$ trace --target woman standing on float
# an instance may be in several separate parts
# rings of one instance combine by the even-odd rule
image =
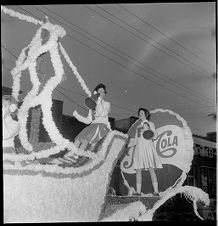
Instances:
[[[93,108],[93,106],[89,108],[89,112],[87,117],[84,117],[79,114],[75,111],[73,112],[73,116],[78,120],[86,124],[90,124],[90,125],[83,129],[77,136],[74,143],[76,147],[82,150],[86,150],[87,147],[90,143],[94,148],[94,145],[104,137],[105,137],[110,130],[110,123],[108,119],[108,114],[110,111],[110,103],[104,100],[104,98],[107,92],[106,91],[106,86],[103,84],[98,84],[94,90],[93,91],[93,96],[96,97],[96,101],[92,100],[95,106]],[[63,163],[68,163],[70,164],[76,162],[78,158],[78,155],[69,151],[69,152],[64,155],[66,156],[56,159],[54,159],[50,162],[58,164]]]
[[[84,117],[80,115],[75,111],[73,112],[73,116],[77,118],[77,120],[78,120],[86,124],[91,124],[83,130],[82,131],[75,139],[75,140],[74,144],[79,148],[83,150],[85,150],[88,145],[89,144],[94,145],[108,133],[110,129],[110,123],[108,119],[108,114],[110,111],[110,103],[105,101],[104,98],[106,94],[106,86],[103,84],[98,84],[94,90],[93,91],[94,95],[98,94],[98,98],[96,102],[96,106],[94,110],[89,109],[89,113],[86,119],[85,117]]]
[[[155,171],[155,168],[162,168],[162,164],[161,163],[158,155],[156,152],[154,144],[152,140],[157,138],[157,134],[154,123],[150,121],[150,112],[144,108],[140,108],[138,111],[138,115],[140,119],[133,138],[130,139],[129,147],[134,146],[135,146],[135,150],[133,156],[133,166],[136,171],[136,187],[137,193],[134,194],[140,197],[141,193],[142,179],[142,175],[141,171],[144,169],[145,170],[149,170],[154,190],[154,191],[153,195],[158,196],[159,196],[158,187],[158,183]],[[150,130],[153,132],[154,136],[150,139],[145,139],[143,135],[143,133],[148,130]],[[128,133],[131,133],[131,127],[129,131]]]

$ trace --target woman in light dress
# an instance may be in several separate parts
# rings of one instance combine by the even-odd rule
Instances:
[[[98,84],[94,90],[93,89],[93,94],[98,94],[99,96],[97,100],[96,101],[96,106],[94,110],[89,109],[88,117],[84,117],[77,112],[76,109],[73,113],[73,116],[79,121],[89,125],[82,130],[77,136],[74,143],[76,147],[82,150],[86,150],[87,146],[90,144],[93,148],[96,143],[106,136],[111,129],[110,124],[108,117],[108,113],[110,112],[110,103],[104,100],[104,98],[107,92],[106,91],[106,86],[103,84]],[[64,157],[56,159],[53,160],[52,163],[66,163],[70,164],[76,162],[78,158],[78,154],[77,156],[76,154],[71,152],[66,153]]]
[[[131,138],[128,147],[135,146],[135,150],[133,156],[133,166],[136,171],[136,186],[137,192],[135,195],[141,196],[142,176],[142,172],[141,174],[142,169],[147,170],[149,170],[154,190],[153,195],[155,196],[159,196],[158,185],[158,183],[155,171],[156,168],[162,168],[162,164],[157,153],[154,145],[153,140],[157,138],[157,134],[154,123],[150,121],[150,112],[144,108],[140,108],[138,111],[138,115],[140,119],[140,122],[136,129],[135,138]],[[149,129],[152,130],[154,134],[153,138],[149,140],[145,139],[143,136],[143,132]]]
[[[106,94],[106,86],[103,84],[98,84],[94,90],[93,93],[98,93],[99,95],[98,100],[97,98],[95,110],[89,110],[88,116],[86,118],[80,115],[75,111],[73,112],[73,116],[77,118],[77,120],[78,120],[86,124],[90,124],[89,126],[82,130],[80,134],[75,138],[75,145],[83,150],[85,150],[88,145],[89,144],[94,145],[100,140],[108,133],[111,128],[110,127],[110,123],[108,117],[108,115],[110,111],[110,103],[104,100],[104,98]]]

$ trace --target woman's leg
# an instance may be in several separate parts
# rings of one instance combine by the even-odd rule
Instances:
[[[78,155],[74,153],[71,152],[73,151],[69,151],[66,155],[65,153],[65,156],[74,156],[74,157],[78,158]],[[77,138],[74,142],[74,144],[78,149],[80,147],[81,143]]]
[[[154,190],[155,193],[159,193],[158,190],[158,183],[156,175],[154,168],[149,168],[149,171],[151,178]]]
[[[136,169],[136,185],[137,193],[141,193],[141,189],[142,181],[141,169]]]
[[[89,143],[88,141],[84,139],[85,140],[82,140],[80,147],[81,150],[86,150],[87,147]]]

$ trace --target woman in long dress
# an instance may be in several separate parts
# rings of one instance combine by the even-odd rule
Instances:
[[[142,175],[141,173],[142,169],[147,170],[149,170],[154,190],[154,191],[153,195],[158,196],[159,196],[158,185],[158,183],[155,171],[156,168],[162,168],[162,164],[157,153],[154,145],[153,140],[157,138],[157,134],[154,123],[150,121],[150,112],[144,108],[140,108],[138,111],[138,115],[140,119],[141,122],[137,127],[135,135],[135,138],[131,139],[130,140],[129,146],[135,146],[135,149],[133,157],[133,166],[136,171],[136,187],[137,191],[136,195],[141,195]],[[154,134],[153,138],[148,140],[144,138],[143,133],[147,130],[151,130]]]

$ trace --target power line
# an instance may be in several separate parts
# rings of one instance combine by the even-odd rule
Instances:
[[[189,101],[195,102],[199,104],[202,104],[186,97],[171,90],[166,87],[161,85],[162,84],[157,83],[152,80],[148,78],[146,78],[142,75],[136,72],[131,69],[128,68],[124,65],[123,65],[111,58],[106,56],[103,54],[97,51],[97,52],[105,57],[106,57],[114,62],[118,63],[120,65],[126,69],[131,71],[142,78],[146,80],[148,80],[158,85],[159,86],[168,90],[171,92],[175,93],[177,95],[186,99],[187,100],[191,100]],[[68,36],[74,40],[75,40],[85,46],[95,51],[96,51],[96,50],[85,44],[79,41],[79,40],[72,37],[68,35]]]
[[[81,96],[86,97],[86,95],[73,91],[65,88],[61,86],[60,87],[60,88],[70,92]],[[133,111],[123,107],[116,105],[111,103],[111,105],[124,110],[126,111],[133,112]],[[13,56],[17,59],[17,56],[16,56],[3,45],[1,46],[3,47]],[[11,72],[11,70],[5,67],[2,67],[5,69]]]
[[[199,70],[195,70],[197,69],[193,67],[190,65],[196,65],[193,63],[191,63],[186,59],[182,56],[181,56],[177,53],[171,50],[165,46],[156,41],[152,39],[144,33],[135,28],[119,18],[98,6],[95,6],[108,14],[112,15],[112,16],[128,26],[135,30],[139,33],[143,34],[143,36],[147,37],[156,43],[169,51],[173,53],[177,56],[178,56],[187,62],[188,62],[188,64],[183,61],[182,61],[179,59],[177,59],[177,61],[179,61],[186,65],[190,67],[191,66],[192,68],[193,69],[199,73],[200,72],[201,74],[201,71]],[[138,38],[153,46],[153,47],[158,49],[171,57],[172,57],[172,59],[176,60],[172,55],[168,53],[164,50],[154,45],[148,41],[139,36],[127,29],[110,19],[106,17],[100,13],[95,10],[91,8],[86,5],[82,5],[85,7],[94,12],[102,17],[103,17],[107,20],[118,26],[122,29],[133,35]],[[208,79],[211,79],[209,74]],[[197,67],[199,67],[198,64]],[[209,73],[207,72],[206,72],[207,74]],[[202,70],[204,70],[203,68]]]
[[[75,101],[66,96],[66,95],[56,88],[56,90],[68,99],[75,104],[80,107],[84,110],[88,110],[86,109],[80,105]],[[2,45],[1,46],[6,49],[9,53],[17,59],[17,55],[16,57],[12,52],[7,49],[9,48],[7,48]],[[5,67],[2,67],[9,71],[11,71],[11,70]]]
[[[16,57],[8,48],[3,45],[1,45],[6,51],[17,59],[17,55]]]
[[[4,66],[2,68],[9,71],[10,72],[12,70]]]
[[[59,90],[56,88],[56,90],[68,99],[75,104],[83,109],[84,110],[88,110],[84,108],[80,105],[70,98],[68,97]],[[199,130],[197,131],[202,131],[203,133],[203,130],[199,128],[193,127],[192,125],[192,128]],[[116,116],[121,116],[121,114],[113,114]],[[2,68],[6,69],[10,71],[10,69],[4,67]],[[194,118],[196,118],[195,116]]]
[[[88,96],[83,94],[82,94],[78,92],[65,88],[61,86],[60,87],[60,88],[69,92],[73,93],[77,95],[83,96],[85,98]]]
[[[126,69],[134,73],[142,78],[146,80],[148,80],[158,85],[159,86],[168,90],[171,92],[172,92],[177,95],[186,99],[187,100],[191,100],[189,101],[195,102],[199,104],[203,104],[198,102],[197,102],[182,95],[177,93],[178,92],[174,92],[174,91],[167,88],[168,87],[163,86],[160,84],[148,78],[146,78],[142,75],[136,72],[131,69],[127,68],[126,66],[121,64],[113,59],[103,54],[87,45],[83,43],[79,40],[72,37],[68,35],[71,39],[75,40],[81,44],[97,52],[107,58],[116,63],[120,65]]]
[[[135,111],[130,110],[119,106],[112,103],[111,104],[112,106],[116,106],[118,108],[123,109],[132,113],[135,113]],[[66,89],[62,87],[60,87],[60,88],[70,92],[73,93],[75,92],[68,89]],[[76,93],[76,94],[86,97],[85,95],[78,93]],[[121,115],[119,114],[113,114],[116,115]],[[67,97],[70,99],[72,98]],[[81,106],[80,105],[80,107],[81,107]],[[122,113],[122,115],[123,115],[123,114]]]
[[[66,96],[66,95],[56,88],[56,90],[68,99],[75,104],[80,107],[84,110],[88,110],[86,109],[80,105],[75,101]],[[12,52],[7,49],[9,48],[7,48],[2,45],[1,46],[6,49],[9,53],[17,59],[17,55],[16,57]],[[12,71],[11,70],[5,67],[2,67],[8,70],[8,71]]]
[[[70,29],[71,29],[82,36],[96,43],[103,48],[108,50],[114,54],[122,58],[123,59],[128,60],[130,63],[135,64],[137,64],[135,62],[138,62],[138,60],[134,59],[128,55],[117,49],[105,42],[93,35],[76,25],[74,24],[73,24],[65,18],[49,9],[43,6],[40,6],[44,8],[55,15],[61,18],[72,25],[78,28],[84,32],[95,38],[106,45],[113,49],[114,49],[119,53],[121,53],[121,55],[117,55],[119,54],[113,52],[112,50],[107,48],[108,47],[103,46],[96,41],[86,36],[75,30],[70,27]],[[183,89],[186,93],[188,89],[188,92],[194,96],[203,100],[210,101],[209,98],[202,97],[198,96],[203,94],[196,92],[195,92],[186,87],[185,87],[179,83],[168,76],[146,65],[144,65],[140,62],[138,63],[139,65],[137,66],[141,68],[145,71],[149,73],[154,76],[158,76],[161,80],[166,81],[169,83],[169,81],[172,81],[174,86],[179,87],[177,88]],[[45,14],[45,12],[37,8],[35,8],[44,14]],[[154,71],[152,72],[149,71],[145,68],[147,68],[152,71]],[[125,58],[127,57],[131,59],[131,60]],[[165,77],[168,78],[169,80],[168,80],[165,79]],[[154,74],[152,73],[154,72],[157,73],[157,74]],[[121,56],[124,55],[125,57]],[[194,94],[195,93],[197,94]]]
[[[17,7],[31,15],[39,20],[42,20],[40,18],[28,11],[17,5],[15,6]]]
[[[59,90],[56,88],[56,90],[64,96],[73,103],[75,104],[84,110],[88,111],[86,110],[88,109],[86,109],[70,98],[63,93]],[[197,129],[199,131],[205,132],[200,128],[197,128],[192,126],[192,128]],[[121,114],[113,114],[116,116],[121,116]],[[10,71],[10,69],[4,68],[6,69]],[[195,118],[197,117],[192,117]],[[126,117],[128,117],[127,115]]]
[[[92,48],[78,40],[69,35],[68,36],[74,40],[75,40],[80,43],[82,43],[82,45],[86,46],[91,49],[109,59],[125,68],[130,71],[131,71],[137,75],[143,78],[144,79],[148,80],[156,84],[161,87],[166,89],[175,94],[180,95],[178,96],[183,97],[187,100],[187,99],[197,103],[200,103],[198,102],[197,102],[186,97],[184,97],[184,96],[173,91],[164,86],[163,86],[160,84],[148,78],[146,78],[142,75],[128,68],[124,65],[123,65],[111,58],[107,56]],[[24,11],[28,12],[27,10]],[[21,7],[20,7],[21,9],[23,8]]]
[[[85,98],[87,96],[85,95],[80,93],[69,89],[65,88],[61,86],[58,87],[66,91],[70,92],[74,94],[79,95]],[[113,103],[110,104],[113,106],[119,108],[132,113],[135,113],[135,111],[119,106]],[[183,110],[187,111],[185,110],[191,110],[196,109],[196,108],[197,107],[193,107],[191,108],[178,108],[180,109],[176,108],[177,109],[173,108],[171,109],[175,111],[176,110],[184,111]],[[198,107],[197,108],[198,109],[211,108],[215,108],[215,106],[201,106],[203,107]],[[8,70],[10,73],[11,69],[7,68],[8,67],[3,66],[3,69]],[[191,113],[182,113],[185,114],[193,114]],[[204,114],[202,113],[198,112],[200,113],[198,114]],[[119,113],[118,115],[120,115]],[[196,113],[195,114],[196,116]]]
[[[156,72],[157,73],[169,78],[169,80],[164,79],[163,78],[159,76],[161,79],[167,82],[168,85],[170,80],[174,82],[174,84],[172,85],[179,87],[177,88],[183,89],[186,93],[188,89],[189,90],[189,93],[198,98],[199,99],[203,99],[201,100],[209,102],[209,99],[201,98],[199,95],[200,93],[196,95],[194,94],[192,94],[193,92],[189,89],[181,85],[177,82],[165,75],[159,72],[154,70],[155,69],[150,68],[150,70],[152,70]],[[76,25],[73,24],[66,19],[50,10],[45,7],[41,6],[51,12],[57,16],[62,18],[62,19],[66,21],[72,25],[77,27],[79,28],[81,28]],[[90,40],[95,42],[96,43],[100,46],[104,48],[106,48],[105,47],[101,45],[97,42],[92,39],[91,39],[77,31],[76,31],[70,27],[72,30],[78,33],[84,37]],[[61,23],[65,26],[67,24],[65,24],[56,18],[54,19],[58,21]],[[44,14],[45,14],[45,12],[37,8],[36,9]],[[146,69],[140,66],[142,69],[146,71],[147,70]],[[117,55],[117,54],[110,50],[113,54]],[[152,75],[153,73],[149,71],[146,72],[150,73]],[[122,56],[118,55],[119,57],[123,58]],[[94,50],[94,51],[99,53],[98,51]],[[116,49],[116,51],[117,51],[119,52],[120,51]],[[66,35],[70,37],[72,36],[68,35]],[[86,32],[87,33],[91,35],[90,33]],[[129,55],[126,55],[130,58],[132,58],[128,56]],[[194,92],[194,93],[198,93],[196,92]],[[96,38],[95,35],[94,37]],[[107,55],[106,57],[108,58]],[[130,62],[132,63],[131,60]],[[192,92],[191,94],[190,91]],[[81,30],[83,30],[82,28]],[[136,59],[135,61],[137,61]],[[155,74],[154,76],[156,76]],[[187,90],[184,90],[185,89]]]
[[[164,48],[165,49],[166,49],[178,56],[185,60],[187,62],[191,64],[191,65],[195,65],[198,69],[199,66],[188,60],[183,56],[182,56],[176,52],[159,43],[160,42],[156,41],[144,33],[132,26],[127,23],[123,20],[119,18],[113,14],[102,8],[96,5],[96,7],[100,9],[110,15],[119,20],[128,26],[140,33],[144,36],[149,38],[149,39],[153,41]],[[202,68],[207,74],[209,73],[203,68]],[[210,75],[208,76],[206,76],[210,79],[211,79]],[[159,49],[158,47],[154,46],[154,47]],[[201,72],[200,69],[198,72],[202,73]],[[149,44],[151,44],[153,46],[150,42]],[[166,53],[166,54],[170,55],[167,53]],[[196,68],[195,71],[197,71]]]
[[[167,35],[166,34],[162,32],[151,24],[145,20],[143,20],[143,19],[139,17],[131,11],[123,6],[119,4],[117,4],[118,6],[126,11],[132,15],[137,18],[142,22],[150,27],[151,27],[158,32],[168,39],[175,43],[184,49],[188,52],[189,52],[193,55],[201,60],[207,64],[214,67],[214,65],[213,65],[197,55],[190,50],[185,47],[180,43]]]
[[[60,93],[66,98],[71,101],[71,102],[75,104],[84,110],[87,111],[87,109],[83,107],[74,100],[71,98],[70,98],[67,96],[62,92],[58,89],[56,87],[55,91],[56,90]],[[67,90],[73,93],[76,93],[77,94],[85,97],[85,95],[72,91],[71,91],[60,86],[59,88]],[[3,69],[8,70],[10,73],[11,70],[5,67],[3,67]],[[124,114],[114,114],[112,115],[119,116]],[[116,107],[120,108],[125,109],[123,108],[118,106]],[[112,106],[115,104],[111,104]],[[131,112],[133,112],[132,110]]]
[[[166,87],[161,85],[162,84],[157,83],[152,80],[148,78],[146,78],[142,75],[136,72],[131,69],[127,68],[126,66],[121,64],[113,59],[112,59],[109,57],[108,57],[96,50],[81,42],[79,40],[72,37],[68,35],[68,36],[74,40],[75,40],[85,46],[95,51],[111,60],[116,63],[117,63],[128,70],[132,71],[134,73],[142,78],[150,81],[156,84],[161,87],[166,89],[169,90],[169,91],[174,93],[181,97],[184,97],[187,101],[187,99],[193,101],[191,102],[195,102],[199,104],[199,102],[197,102],[182,95],[177,93],[178,92],[175,92],[171,90]],[[12,55],[16,57],[14,54]],[[6,46],[5,49],[7,49]]]
[[[159,86],[160,87],[165,89],[177,95],[178,96],[182,97],[187,100],[190,100],[191,101],[202,105],[202,103],[195,101],[189,98],[186,97],[188,96],[184,96],[170,89],[169,88],[158,83],[149,78],[145,77],[141,74],[129,68],[113,59],[103,54],[89,46],[85,44],[79,40],[75,38],[71,37],[73,36],[68,36],[72,39],[78,42],[84,46],[86,46],[86,47],[95,51],[101,55],[109,59],[117,64],[118,64],[129,71],[133,72],[133,73],[142,78],[145,80],[147,80]]]
[[[59,90],[56,90],[70,100],[72,102],[76,104],[83,109],[86,109],[80,105],[75,101],[70,98],[64,94]],[[64,88],[60,86],[60,88],[70,92],[81,96],[86,97],[86,96],[77,92]],[[132,113],[134,112],[134,111],[124,108],[114,104],[112,104],[113,106],[123,109]],[[18,57],[15,55],[4,46],[2,44],[2,47],[6,49],[10,54],[16,58]],[[204,107],[198,107],[201,108],[210,108],[215,106],[206,106]],[[9,71],[9,72],[12,70],[3,66],[3,69],[5,69]],[[189,115],[194,115],[191,113],[184,113],[182,114]],[[182,110],[188,110],[187,109],[181,108],[183,109],[179,109]],[[189,111],[190,110],[191,110],[194,108],[188,108]],[[196,112],[195,115],[196,116],[192,116],[193,118],[197,116]],[[201,115],[205,113],[200,113],[197,115]],[[120,116],[120,114],[116,114],[114,115]],[[200,116],[203,117],[205,116]],[[121,115],[123,115],[122,113]]]
[[[70,98],[63,93],[59,90],[57,88],[55,89],[69,100],[84,110],[86,111],[88,110],[84,107],[83,107],[75,101]]]
[[[58,87],[60,88],[67,91],[72,93],[78,95],[85,97],[87,96],[78,92],[76,92],[72,90],[70,90],[61,86]],[[117,105],[112,103],[111,104],[112,106],[122,109],[129,112],[135,112],[133,111],[128,109]],[[7,68],[8,67],[3,66],[3,69],[5,69],[9,71],[10,73],[11,71],[11,69]],[[79,106],[79,104],[74,101],[74,103],[78,104]],[[81,108],[85,109],[82,107],[81,106],[81,105],[80,106]],[[59,89],[58,92],[61,92]],[[69,97],[66,98],[71,99]],[[15,57],[17,56],[12,55]],[[62,95],[64,95],[63,92]]]
[[[75,101],[70,98],[63,93],[59,90],[57,88],[54,90],[56,90],[64,96],[69,100],[84,110],[88,111],[87,110],[87,109],[83,107]],[[2,68],[5,69],[9,71],[11,71],[11,70],[5,67]],[[61,88],[62,88],[62,87],[61,86]]]
[[[81,94],[72,90],[70,90],[66,88],[64,88],[60,86],[60,88],[72,93],[85,97],[87,96],[82,94]],[[129,112],[135,112],[131,110],[117,105],[112,103],[111,104],[112,106],[122,109]]]

